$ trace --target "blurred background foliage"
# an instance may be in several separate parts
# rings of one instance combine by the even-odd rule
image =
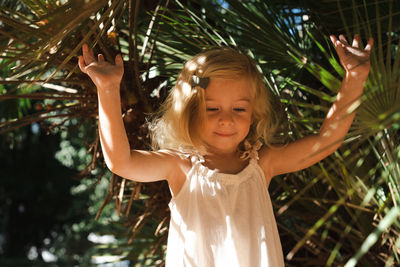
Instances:
[[[123,53],[125,72],[121,87],[123,115],[131,147],[138,149],[149,149],[146,116],[158,108],[172,86],[184,61],[205,48],[226,45],[240,48],[255,60],[275,98],[277,107],[285,111],[281,121],[290,141],[317,131],[339,87],[343,73],[328,35],[344,33],[350,40],[355,33],[360,33],[364,43],[371,36],[376,40],[371,57],[372,68],[357,116],[343,146],[327,159],[303,171],[276,177],[270,186],[287,266],[394,266],[399,264],[400,242],[399,234],[400,196],[399,138],[400,118],[400,55],[399,44],[400,22],[400,2],[388,0],[323,0],[319,1],[229,0],[148,0],[144,1],[102,0],[0,0],[0,167],[0,266],[72,266],[89,265],[112,266],[163,266],[169,218],[168,203],[170,196],[166,182],[142,184],[131,182],[110,173],[104,165],[96,125],[97,106],[96,89],[88,77],[80,72],[77,66],[77,57],[84,42],[111,61],[117,53]]]

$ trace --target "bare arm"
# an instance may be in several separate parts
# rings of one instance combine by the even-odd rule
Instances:
[[[84,45],[83,48],[83,56],[79,56],[79,67],[84,73],[88,74],[97,87],[98,91],[99,123],[100,140],[106,164],[111,171],[125,178],[142,182],[148,182],[166,179],[173,176],[180,158],[167,151],[151,152],[147,151],[131,150],[122,118],[120,94],[120,84],[123,73],[123,62],[121,56],[117,55],[114,65],[104,61],[102,54],[98,55],[98,60],[96,60],[91,49]]]
[[[321,127],[319,134],[311,135],[281,147],[267,148],[261,151],[260,156],[260,163],[269,178],[280,174],[297,171],[308,167],[323,159],[338,149],[342,143],[355,117],[355,111],[358,106],[370,68],[369,55],[373,41],[371,38],[364,50],[358,49],[359,36],[355,35],[353,43],[351,47],[342,35],[338,41],[335,36],[330,37],[335,46],[342,64],[346,71],[346,74],[342,82],[339,92],[335,101],[331,107]]]

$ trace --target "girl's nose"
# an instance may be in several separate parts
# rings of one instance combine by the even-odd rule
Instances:
[[[219,122],[218,120],[219,125],[224,126],[232,125],[233,124],[233,120],[232,115],[227,112],[223,112],[223,114],[222,112],[219,118]]]

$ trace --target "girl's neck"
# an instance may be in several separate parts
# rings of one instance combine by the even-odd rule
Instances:
[[[240,153],[238,149],[231,150],[233,149],[225,150],[221,150],[210,147],[207,147],[206,149],[207,151],[205,155],[205,157],[207,157],[211,159],[216,159],[220,158],[222,159],[227,158],[232,159],[236,158],[240,158]]]
[[[244,160],[240,159],[240,153],[236,151],[237,152],[231,153],[218,153],[220,154],[211,153],[204,156],[204,165],[209,168],[216,171],[224,173],[228,173],[235,174],[239,172],[248,165],[248,160]]]

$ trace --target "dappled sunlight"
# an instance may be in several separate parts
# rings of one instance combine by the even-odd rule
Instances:
[[[188,62],[186,65],[187,70],[192,72],[196,70],[198,65],[199,64],[197,64],[194,62]]]
[[[333,132],[334,131],[339,127],[339,122],[337,121],[333,122],[331,122],[329,126],[329,130],[325,131],[323,136],[331,136],[331,135]]]
[[[347,114],[350,114],[356,111],[359,106],[360,106],[361,102],[360,100],[357,100],[355,101],[351,104],[347,110]]]
[[[183,95],[185,96],[189,96],[191,93],[192,88],[189,83],[185,82],[181,82],[181,86]]]
[[[315,143],[312,148],[312,152],[316,152],[320,149],[321,145],[321,143],[317,142],[319,143]]]
[[[184,109],[185,105],[185,101],[193,94],[192,89],[192,88],[189,84],[189,83],[183,81],[179,81],[177,84],[177,88],[173,91],[173,100],[174,98],[173,108],[175,112],[180,112]]]
[[[174,106],[173,107],[174,111],[178,113],[179,112],[183,109],[183,104],[181,100],[178,100],[174,102]],[[174,92],[175,94],[179,94],[179,92]]]
[[[228,203],[242,213],[239,219],[218,212],[218,202],[212,201],[196,214],[191,201],[181,201],[188,218],[170,218],[168,183],[175,179],[153,183],[129,181],[108,170],[105,161],[114,171],[121,168],[133,149],[162,159],[162,154],[147,150],[178,148],[183,152],[179,161],[189,163],[176,171],[190,169],[189,153],[207,154],[200,132],[208,115],[205,97],[210,95],[218,78],[236,77],[247,71],[234,66],[238,62],[228,51],[239,49],[253,60],[261,75],[260,92],[253,90],[251,96],[253,112],[249,138],[251,146],[260,135],[265,136],[262,152],[269,152],[273,145],[284,147],[276,153],[287,167],[294,157],[304,165],[329,154],[343,144],[336,152],[306,170],[270,177],[265,176],[278,218],[285,253],[290,252],[286,264],[292,266],[392,266],[399,264],[400,168],[400,47],[397,23],[400,18],[400,6],[388,1],[324,1],[322,5],[299,1],[288,7],[279,1],[202,1],[197,6],[185,1],[172,9],[168,0],[154,5],[132,5],[132,1],[48,1],[39,6],[33,1],[2,1],[0,27],[3,32],[0,91],[0,130],[3,147],[1,196],[7,201],[1,206],[0,266],[11,264],[21,265],[72,262],[77,265],[129,266],[162,266],[165,258],[168,223],[180,230],[180,238],[190,243],[206,243],[205,249],[219,250],[214,238],[227,247],[230,254],[225,256],[221,265],[238,266],[231,262],[249,250],[253,259],[255,249],[246,244],[245,235],[258,242],[263,251],[271,251],[271,224],[249,227],[237,237],[237,222],[249,224],[265,213],[266,208],[257,208],[255,213],[245,214],[250,208],[239,206],[255,194],[238,194],[238,201]],[[109,64],[125,66],[116,98],[98,98],[99,93],[84,67],[81,73],[77,67],[84,42],[93,52],[84,65],[94,64],[98,52]],[[370,34],[375,40],[370,64],[350,64],[338,57],[335,42],[329,43],[329,30],[335,33],[346,30],[346,38],[358,31],[361,37],[346,52],[365,59],[362,51]],[[342,79],[358,82],[369,65],[371,69],[362,96],[354,83],[337,95]],[[197,264],[198,245],[184,252],[186,266],[211,266],[220,264]],[[284,150],[294,141],[311,135],[317,137],[290,155]],[[261,168],[272,170],[277,159],[266,153],[260,159]],[[194,221],[208,213],[212,216],[222,214],[218,220],[206,217],[204,227],[197,231]],[[225,188],[218,184],[209,190],[212,197],[223,195]],[[224,59],[212,52],[214,47],[228,52]],[[180,247],[170,252],[175,261]],[[195,194],[195,187],[188,185],[185,190]],[[115,131],[123,133],[123,138],[115,138]],[[201,79],[212,86],[199,86]],[[108,155],[111,151],[115,160],[111,164]],[[110,107],[116,112],[98,111]],[[155,171],[161,166],[154,160]],[[216,230],[207,236],[203,231]],[[271,262],[261,266],[278,266]],[[227,223],[223,231],[217,227]],[[107,80],[117,80],[111,74]],[[259,266],[254,263],[239,266]],[[107,241],[108,234],[116,235]],[[65,203],[60,211],[58,203]],[[251,88],[260,86],[254,82]]]
[[[328,131],[323,132],[322,137],[330,137],[332,133],[330,130],[326,130]],[[331,128],[333,128],[333,125],[331,125]],[[337,127],[336,125],[335,129]]]
[[[333,105],[330,109],[327,115],[327,117],[328,119],[332,117],[334,113],[335,111],[336,113],[337,107],[336,109],[336,105]]]
[[[185,68],[190,72],[199,71],[199,73],[200,75],[203,71],[198,67],[204,65],[206,62],[207,57],[204,54],[203,56],[199,56],[197,59],[187,62]]]
[[[203,65],[206,61],[206,56],[200,56],[200,58],[199,56],[197,60],[196,60],[199,65]]]
[[[201,66],[205,64],[206,60],[206,56],[201,56],[196,60],[198,65]],[[201,68],[199,69],[198,70],[198,74],[201,74],[199,75],[203,74],[203,70]]]

